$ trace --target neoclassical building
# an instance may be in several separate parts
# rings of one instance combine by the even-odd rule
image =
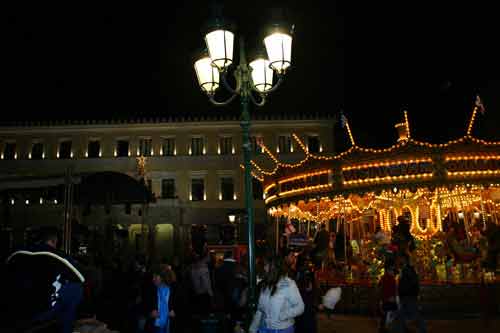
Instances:
[[[189,236],[192,225],[208,225],[208,241],[217,242],[221,226],[227,223],[229,213],[243,209],[242,135],[239,120],[235,117],[218,115],[199,118],[192,116],[181,116],[166,118],[101,121],[94,120],[9,123],[0,125],[0,181],[1,207],[0,224],[2,232],[0,241],[3,252],[28,242],[31,230],[48,225],[63,227],[66,215],[71,214],[73,229],[84,226],[90,239],[96,241],[103,235],[109,234],[100,241],[111,247],[122,247],[132,251],[140,249],[146,230],[154,230],[153,241],[160,256],[170,256],[181,249]],[[303,153],[291,136],[297,134],[312,153],[327,153],[333,150],[333,117],[309,114],[281,116],[263,114],[253,118],[251,131],[254,160],[263,166],[274,166],[268,156],[262,152],[261,142],[283,160],[295,161],[303,158]],[[266,217],[260,181],[254,180],[254,202],[257,224],[264,224]],[[126,195],[128,180],[145,184],[151,194],[143,203]],[[79,193],[87,178],[99,183],[85,187],[86,194]],[[239,230],[241,236],[245,234],[244,225]],[[71,196],[65,196],[71,184]],[[118,238],[108,235],[114,233],[122,235]]]

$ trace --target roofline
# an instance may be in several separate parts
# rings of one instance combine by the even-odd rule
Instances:
[[[58,120],[14,121],[0,121],[0,128],[23,127],[42,127],[65,126],[77,126],[100,125],[106,126],[111,125],[151,124],[192,123],[196,123],[217,122],[218,124],[222,121],[229,122],[237,122],[239,125],[240,119],[239,115],[231,114],[226,114],[211,112],[207,112],[207,114],[199,115],[179,115],[160,117],[144,117],[105,119],[76,119],[72,120],[68,119]],[[334,114],[330,114],[317,112],[305,113],[280,113],[256,112],[251,115],[253,121],[282,121],[305,120],[335,120]]]

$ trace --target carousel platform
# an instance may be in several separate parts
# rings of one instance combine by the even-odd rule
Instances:
[[[500,277],[497,276],[495,280],[483,285],[478,281],[442,281],[422,280],[420,286],[419,304],[422,312],[426,317],[438,317],[469,316],[473,317],[478,316],[487,311],[500,315]],[[335,312],[348,315],[363,315],[376,316],[378,311],[378,283],[368,279],[346,279],[330,276],[324,273],[317,276],[321,289],[325,291],[333,287],[341,287],[342,295]]]

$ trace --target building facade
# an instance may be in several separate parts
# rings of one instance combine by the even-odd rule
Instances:
[[[148,236],[160,255],[168,257],[179,251],[189,237],[191,226],[201,224],[209,226],[209,240],[217,242],[220,226],[228,223],[228,213],[244,209],[244,191],[242,163],[242,132],[237,118],[226,117],[212,118],[174,117],[167,119],[157,119],[121,121],[97,121],[22,123],[7,124],[0,127],[0,189],[2,204],[1,222],[4,248],[17,246],[28,241],[30,229],[45,225],[62,226],[64,219],[64,199],[61,188],[68,182],[67,173],[71,169],[72,182],[78,183],[83,175],[110,171],[127,175],[136,179],[143,178],[153,195],[153,200],[147,204],[112,205],[108,206],[75,203],[71,212],[74,223],[102,233],[107,228],[120,231],[129,250],[137,252],[145,241],[145,230],[149,230]],[[328,117],[308,117],[282,117],[254,118],[251,128],[253,159],[261,165],[273,168],[273,160],[262,151],[261,142],[282,160],[297,161],[305,156],[291,134],[297,134],[312,152],[325,154],[333,150],[333,119]],[[254,205],[257,225],[265,223],[266,216],[260,182],[254,179]],[[245,226],[238,230],[244,236]]]

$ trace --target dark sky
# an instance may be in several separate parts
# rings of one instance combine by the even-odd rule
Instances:
[[[271,96],[267,106],[254,112],[322,112],[335,113],[344,108],[358,142],[366,146],[382,146],[391,144],[395,138],[394,124],[402,119],[402,109],[408,108],[414,137],[438,142],[463,135],[471,111],[474,93],[480,92],[488,111],[478,119],[475,135],[500,140],[498,133],[500,101],[500,54],[498,48],[499,21],[493,17],[493,8],[459,5],[436,7],[435,3],[399,6],[386,5],[379,1],[369,5],[363,2],[299,1],[226,1],[225,16],[238,24],[238,33],[244,33],[250,48],[257,43],[258,37],[269,18],[269,8],[285,3],[288,19],[296,25],[292,57],[293,67],[282,87]],[[7,9],[2,11],[2,87],[1,120],[22,119],[66,118],[71,119],[104,118],[213,112],[238,112],[237,102],[225,110],[212,108],[198,87],[192,65],[196,51],[203,47],[202,25],[209,17],[209,1],[164,1],[162,5],[145,6],[134,4],[58,7]]]

